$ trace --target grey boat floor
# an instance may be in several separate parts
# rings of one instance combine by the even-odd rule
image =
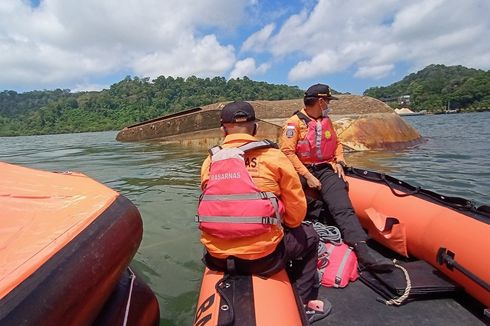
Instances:
[[[429,297],[412,301],[408,301],[404,304],[399,306],[390,306],[378,301],[381,296],[359,279],[350,283],[344,288],[327,288],[322,286],[319,293],[319,297],[326,297],[332,304],[332,311],[326,318],[313,324],[318,326],[325,325],[347,325],[352,326],[359,325],[366,326],[370,325],[429,326],[469,326],[490,325],[490,317],[484,317],[484,306],[461,290],[449,296]],[[400,256],[390,250],[372,242],[370,247],[389,259],[395,258],[401,262],[406,261],[413,261]]]
[[[442,325],[447,326],[454,325],[462,326],[490,325],[490,319],[484,320],[483,307],[463,293],[454,298],[442,298],[416,301],[412,301],[400,306],[388,306],[376,300],[379,295],[358,279],[342,289],[321,287],[320,296],[326,297],[333,304],[332,312],[324,319],[313,324],[314,325],[408,325],[420,326],[425,325],[437,326]]]

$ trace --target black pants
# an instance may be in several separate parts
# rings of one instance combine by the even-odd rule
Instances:
[[[309,168],[309,170],[321,183],[321,190],[319,191],[320,199],[325,205],[331,217],[339,228],[342,234],[343,239],[347,244],[352,245],[360,241],[365,241],[369,238],[364,231],[355,213],[347,191],[347,184],[333,170],[329,164],[324,165],[320,168]],[[309,198],[309,209],[314,206],[315,212],[312,213],[316,214],[322,210],[318,208],[318,203],[313,199]],[[312,214],[310,213],[310,219]]]
[[[207,267],[213,270],[246,275],[253,274],[265,277],[269,277],[285,268],[301,299],[304,303],[317,298],[319,285],[317,270],[317,261],[319,237],[311,224],[302,224],[298,227],[293,229],[285,229],[284,238],[279,244],[274,252],[267,256],[256,260],[246,260],[231,256],[227,259],[220,259],[213,257],[208,253],[204,254],[203,261]]]

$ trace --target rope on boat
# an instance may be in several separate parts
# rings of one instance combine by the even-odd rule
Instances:
[[[336,246],[340,245],[343,243],[340,230],[334,226],[329,226],[317,221],[313,222],[307,222],[312,224],[314,229],[319,236],[320,240],[318,244],[318,257],[321,264],[320,266],[317,266],[318,279],[319,285],[321,285],[321,281],[327,265],[330,254],[326,246],[327,242],[331,243]]]
[[[128,300],[126,306],[125,314],[123,324],[123,326],[126,326],[127,324],[130,306],[131,302],[132,292],[136,276],[129,266],[128,268],[129,273],[130,271],[130,276],[131,282],[128,296]]]
[[[405,276],[407,286],[406,287],[403,294],[399,297],[388,300],[383,300],[379,298],[378,299],[378,300],[387,305],[393,305],[400,306],[408,297],[410,293],[411,289],[411,282],[410,277],[407,270],[402,266],[396,263],[396,259],[393,260],[395,267],[396,267],[402,270]]]
[[[333,226],[329,226],[319,222],[313,222],[313,227],[318,234],[320,238],[320,241],[325,243],[329,242],[335,245],[339,245],[342,244],[341,232],[340,231],[337,227]]]

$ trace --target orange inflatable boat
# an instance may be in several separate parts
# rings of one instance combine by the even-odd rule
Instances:
[[[397,258],[399,264],[409,267],[418,266],[411,278],[413,287],[423,285],[423,295],[415,299],[418,294],[414,291],[406,302],[394,307],[379,298],[379,293],[364,280],[352,282],[343,289],[320,287],[320,295],[331,301],[333,307],[331,314],[314,325],[392,325],[396,324],[411,325],[487,325],[490,321],[490,296],[490,207],[484,206],[477,208],[467,199],[443,196],[433,192],[415,187],[392,177],[378,173],[349,167],[346,171],[350,198],[363,226],[377,243],[371,245],[373,249],[390,258]],[[262,279],[255,276],[241,276],[231,284],[222,274],[205,269],[193,325],[306,325],[303,311],[297,303],[296,297],[285,271],[268,279]],[[444,287],[450,285],[451,291],[442,295],[435,292],[433,286],[438,286],[442,279]],[[407,281],[405,291],[411,287]],[[226,292],[226,287],[234,289]],[[365,276],[367,272],[362,271],[361,275]],[[387,277],[380,273],[379,278]]]
[[[136,251],[142,238],[142,222],[139,212],[131,202],[120,194],[80,173],[55,173],[31,169],[0,162],[0,325],[46,325],[85,325],[93,323],[101,314],[110,315],[103,306],[111,307],[108,299],[117,295],[113,293],[129,279],[125,271]],[[158,305],[152,292],[146,289],[146,296],[150,293],[151,297],[147,302],[155,301],[132,314],[147,315],[144,319],[128,316],[129,310],[124,312],[126,320],[142,320],[147,324],[158,324],[159,316]],[[135,287],[134,277],[132,282],[125,287],[131,290]],[[135,288],[142,288],[139,279]]]
[[[483,206],[476,208],[471,201],[461,198],[445,196],[413,186],[390,176],[370,171],[348,168],[346,172],[349,185],[349,194],[356,213],[371,237],[380,243],[402,255],[415,257],[429,263],[460,285],[471,295],[486,306],[490,308],[490,246],[490,206]]]
[[[193,326],[214,325],[273,325],[290,326],[307,325],[305,317],[297,296],[284,270],[266,279],[255,276],[249,276],[241,275],[224,277],[223,273],[212,271],[206,268],[203,277]]]

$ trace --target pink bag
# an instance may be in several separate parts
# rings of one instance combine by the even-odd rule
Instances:
[[[348,285],[349,281],[354,281],[359,278],[357,258],[353,250],[353,248],[344,243],[337,245],[328,242],[325,244],[321,242],[321,245],[326,247],[325,248],[321,248],[317,266],[319,273],[321,286],[342,288]]]

